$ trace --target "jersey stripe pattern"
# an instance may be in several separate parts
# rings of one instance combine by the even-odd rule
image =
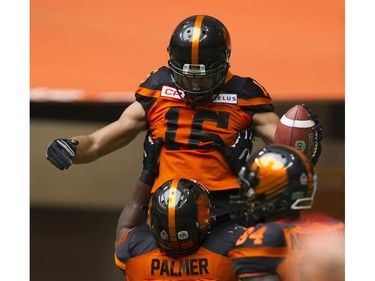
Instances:
[[[211,234],[198,250],[195,254],[182,257],[172,257],[167,255],[160,250],[148,226],[144,225],[133,229],[126,233],[119,242],[116,248],[114,259],[116,264],[120,269],[125,270],[126,280],[130,281],[147,280],[222,280],[231,281],[237,280],[232,269],[232,262],[228,255],[229,250],[233,248],[236,241],[240,235],[244,232],[244,228],[237,225],[216,225]]]
[[[164,66],[148,76],[145,81],[141,83],[135,94],[136,99],[143,107],[146,113],[148,125],[154,140],[161,138],[164,142],[160,157],[159,169],[160,173],[154,184],[152,193],[164,182],[173,178],[184,176],[198,181],[206,186],[210,191],[223,190],[238,188],[237,176],[233,174],[230,168],[219,151],[211,147],[212,143],[230,145],[234,143],[240,130],[252,126],[252,117],[255,113],[264,112],[274,112],[271,98],[265,89],[253,79],[240,77],[229,72],[227,76],[226,81],[219,94],[206,106],[197,106],[193,108],[186,104],[181,98],[185,93],[177,91],[171,78],[170,70]]]

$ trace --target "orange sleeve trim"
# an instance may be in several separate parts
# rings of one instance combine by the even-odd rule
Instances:
[[[126,264],[122,262],[117,258],[116,254],[114,254],[114,256],[115,264],[120,268],[124,270],[126,270]]]
[[[156,98],[160,96],[160,91],[158,90],[154,90],[146,88],[140,87],[139,87],[136,92],[136,93],[141,95],[144,96],[154,98]]]
[[[116,247],[117,249],[117,246],[121,244],[127,237],[129,233],[135,229],[137,227],[134,227],[128,230],[128,231],[123,234],[117,243]]]
[[[265,98],[263,97],[261,98],[257,98],[249,99],[239,98],[238,101],[238,105],[241,106],[252,106],[266,104],[272,104],[272,102],[269,98]]]
[[[254,84],[258,85],[262,90],[265,96],[269,97],[269,94],[264,87],[255,80],[253,80]]]
[[[285,257],[287,254],[288,250],[286,247],[270,248],[257,248],[248,247],[244,248],[236,249],[230,251],[229,253],[229,257],[232,258],[238,258],[257,257]]]
[[[225,79],[225,82],[223,83],[227,83],[233,76],[233,75],[229,70]]]

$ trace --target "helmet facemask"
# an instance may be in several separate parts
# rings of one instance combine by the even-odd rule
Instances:
[[[181,98],[190,106],[205,106],[213,100],[225,82],[229,67],[229,59],[231,51],[231,42],[229,33],[225,26],[218,20],[212,17],[205,15],[196,15],[183,20],[176,28],[173,33],[167,50],[170,57],[168,64],[171,71],[171,76],[174,83]]]
[[[170,59],[168,63],[172,73],[172,79],[176,87],[179,91],[184,93],[183,98],[187,104],[203,106],[206,105],[212,101],[218,93],[220,89],[223,85],[230,66],[228,62],[216,63],[207,68],[205,64],[190,64],[186,63],[180,66],[178,62],[172,59]]]
[[[243,167],[239,174],[239,183],[240,181],[243,197],[243,202],[246,213],[252,221],[259,221],[270,215],[287,210],[297,210],[310,209],[312,206],[317,186],[317,177],[313,165],[308,161],[306,156],[300,152],[290,147],[279,145],[272,145],[261,149],[253,154],[248,161],[246,167]]]

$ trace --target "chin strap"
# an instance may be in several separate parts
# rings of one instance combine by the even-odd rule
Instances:
[[[219,94],[219,89],[222,85],[218,86],[212,90],[204,92],[202,92],[203,98],[204,101],[202,103],[194,101],[194,99],[190,99],[193,101],[189,101],[189,99],[188,95],[182,88],[178,86],[175,79],[171,73],[171,77],[173,84],[174,82],[175,88],[181,100],[185,102],[185,104],[193,109],[194,109],[198,106],[205,106],[214,100]],[[214,93],[210,94],[208,94],[212,91]],[[225,76],[224,79],[225,81]]]

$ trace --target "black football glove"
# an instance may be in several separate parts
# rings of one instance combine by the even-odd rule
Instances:
[[[61,170],[68,169],[72,164],[72,160],[76,154],[76,147],[79,143],[78,140],[70,139],[56,139],[51,142],[48,146],[46,150],[46,159],[50,161],[56,167]]]
[[[252,150],[253,144],[253,137],[252,132],[249,127],[240,131],[236,140],[234,144],[230,146],[218,145],[215,146],[224,156],[228,164],[232,170],[235,175],[239,175],[238,174],[242,167],[246,165],[246,162]]]
[[[139,180],[144,183],[151,186],[153,185],[154,181],[158,174],[159,170],[159,157],[162,145],[163,145],[163,141],[160,139],[154,142],[151,137],[151,133],[152,132],[148,131],[145,138],[144,142],[143,165],[143,169]]]
[[[323,130],[321,125],[319,122],[319,117],[316,113],[312,112],[310,108],[304,104],[301,105],[309,112],[309,117],[315,124],[312,129],[315,133],[315,142],[317,143],[315,152],[310,160],[314,166],[316,165],[320,156],[321,152],[322,146],[321,142],[323,138]]]

